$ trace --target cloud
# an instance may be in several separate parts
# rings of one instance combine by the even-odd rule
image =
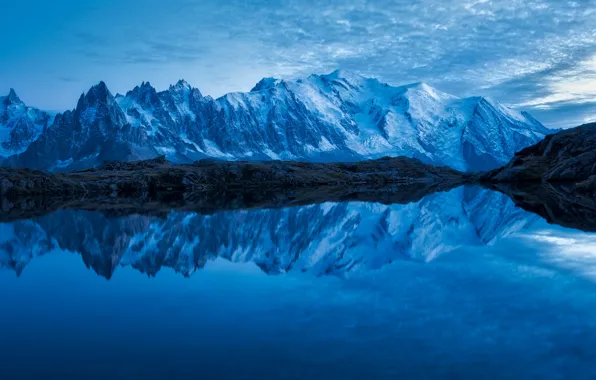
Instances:
[[[67,27],[60,45],[52,54],[83,60],[119,71],[121,67],[152,80],[152,73],[176,67],[180,72],[189,73],[217,96],[229,91],[245,90],[260,77],[271,76],[293,78],[345,68],[395,84],[419,81],[428,82],[442,90],[460,95],[491,95],[513,106],[541,110],[555,127],[560,105],[566,109],[576,102],[589,102],[593,98],[594,74],[591,57],[596,48],[596,0],[573,1],[551,0],[425,0],[410,2],[383,0],[276,0],[182,1],[132,0],[125,2],[106,0],[98,10],[89,11],[87,17]]]
[[[62,76],[58,78],[59,81],[66,82],[79,82],[79,80],[75,78],[71,77]]]
[[[564,268],[572,271],[593,281],[596,280],[596,237],[592,234],[582,232],[558,227],[552,227],[541,230],[519,233],[517,237],[521,238],[521,242],[531,246],[536,246],[542,261],[556,267]]]

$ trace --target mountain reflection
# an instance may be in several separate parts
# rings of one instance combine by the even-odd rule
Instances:
[[[63,210],[30,219],[0,224],[0,266],[10,268],[20,275],[30,261],[41,255],[66,251],[80,254],[86,266],[109,280],[119,266],[128,266],[154,277],[164,266],[188,277],[217,257],[234,262],[253,262],[269,275],[295,271],[309,272],[316,276],[327,275],[347,276],[354,271],[375,270],[398,260],[428,261],[460,247],[490,245],[535,221],[538,217],[515,207],[512,201],[502,193],[476,188],[461,187],[448,192],[432,194],[416,202],[390,205],[363,202],[329,203],[284,208],[223,211],[207,215],[193,212],[170,211],[165,217],[139,214],[115,217],[99,212]]]

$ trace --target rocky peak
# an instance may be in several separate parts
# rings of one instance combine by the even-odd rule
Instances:
[[[191,87],[189,83],[183,79],[179,79],[175,85],[170,85],[169,89],[172,91],[178,91],[188,89],[192,88]]]
[[[81,123],[88,125],[99,119],[103,119],[102,124],[102,130],[123,125],[126,121],[124,114],[118,105],[115,98],[108,89],[105,83],[102,81],[91,88],[86,94],[82,94],[78,102],[75,114],[77,114]]]
[[[137,86],[126,94],[126,97],[133,99],[140,105],[144,108],[149,108],[158,104],[159,100],[156,89],[148,82],[142,82],[141,86]]]
[[[6,105],[17,104],[22,104],[22,102],[18,96],[13,88],[12,87],[9,91],[8,96],[5,97],[4,102]]]
[[[86,94],[82,94],[77,105],[77,109],[86,108],[90,106],[95,106],[106,105],[110,104],[114,102],[114,98],[106,86],[105,82],[101,81],[96,85],[90,88],[90,89]]]
[[[168,90],[169,92],[175,95],[184,94],[188,93],[193,95],[195,97],[202,97],[202,96],[201,92],[197,89],[192,87],[188,82],[182,79],[181,79],[174,85],[170,85],[169,89]]]

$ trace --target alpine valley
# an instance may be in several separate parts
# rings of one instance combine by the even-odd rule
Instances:
[[[0,98],[0,159],[3,165],[57,171],[68,171],[99,166],[105,161],[132,161],[148,159],[163,155],[173,163],[188,163],[205,158],[239,160],[350,161],[400,156],[417,158],[426,163],[449,166],[460,171],[480,171],[494,169],[507,163],[516,152],[541,140],[552,131],[524,112],[519,113],[485,97],[459,98],[439,91],[423,83],[396,87],[344,71],[336,71],[327,75],[313,75],[293,82],[268,78],[261,80],[249,93],[229,93],[215,100],[182,80],[161,93],[146,82],[123,95],[113,95],[102,81],[80,97],[75,109],[54,116],[24,105],[12,89],[7,97]]]

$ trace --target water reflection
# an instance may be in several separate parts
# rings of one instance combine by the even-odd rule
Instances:
[[[501,239],[532,224],[538,217],[520,210],[504,194],[478,188],[461,187],[448,192],[432,194],[417,202],[388,205],[367,202],[327,203],[277,209],[261,209],[217,212],[207,215],[197,213],[172,211],[164,217],[141,215],[111,217],[99,212],[63,210],[32,219],[1,224],[0,264],[21,274],[30,261],[49,252],[66,251],[80,254],[85,264],[98,274],[109,279],[119,266],[128,266],[154,277],[163,267],[168,267],[185,276],[189,276],[217,257],[238,263],[252,262],[269,275],[293,271],[308,272],[318,276],[328,274],[347,276],[352,272],[378,269],[397,260],[429,261],[460,247],[492,245]]]
[[[0,224],[0,289],[0,373],[3,379],[59,378],[64,379],[227,379],[361,379],[596,378],[596,240],[596,235],[549,224],[537,214],[524,211],[502,193],[476,188],[460,188],[433,194],[411,203],[332,202],[283,208],[224,211],[207,214],[184,211],[143,214],[68,210]],[[554,210],[553,202],[525,197],[514,197],[517,204],[538,210]],[[550,213],[554,219],[574,223],[581,220]],[[578,217],[587,213],[572,207]]]

